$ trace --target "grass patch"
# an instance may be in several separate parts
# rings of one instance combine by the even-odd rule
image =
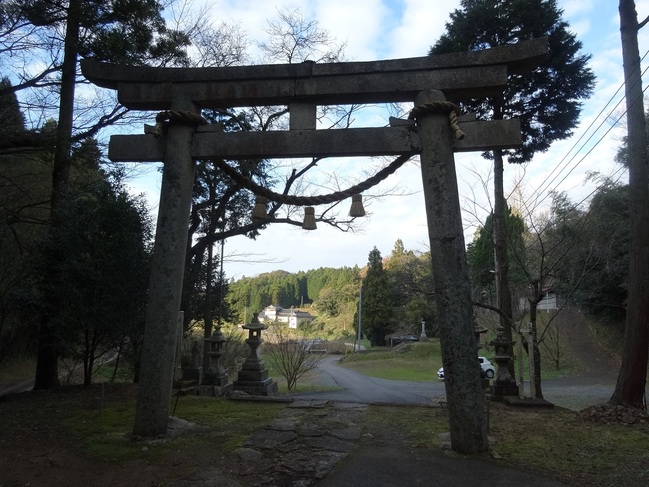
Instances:
[[[405,442],[411,446],[422,447],[429,447],[438,434],[448,431],[448,415],[446,409],[442,408],[390,406],[368,406],[364,426],[364,435],[373,441],[390,445],[396,442]]]
[[[542,350],[541,355],[541,372],[543,380],[569,377],[578,375],[585,370],[583,366],[575,356],[575,355],[568,352],[563,356],[558,369],[553,361],[545,355]],[[527,354],[523,353],[523,364],[522,368],[523,372],[524,380],[529,380],[529,360]],[[519,369],[519,362],[518,357],[515,357],[516,374],[518,379]],[[495,367],[497,366],[494,361],[490,359]]]
[[[299,378],[293,389],[289,391],[287,386],[287,382],[280,372],[275,369],[268,360],[266,364],[269,371],[269,376],[278,382],[278,390],[280,394],[293,393],[301,393],[342,390],[342,387],[323,385],[318,379],[318,372],[314,370],[308,372]]]
[[[101,389],[100,385],[63,387],[48,391],[38,391],[22,395],[0,404],[0,411],[4,419],[0,424],[0,437],[30,437],[35,430],[41,435],[63,441],[80,454],[92,459],[110,462],[160,458],[170,452],[188,449],[207,448],[211,451],[231,451],[242,446],[248,437],[271,421],[285,405],[274,403],[258,403],[197,396],[180,396],[174,416],[196,424],[197,427],[180,436],[150,441],[133,441],[131,434],[133,426],[135,409],[135,387],[130,384],[111,384],[104,387],[103,404],[100,411]],[[170,404],[170,414],[175,406],[175,397]]]
[[[649,485],[649,470],[645,467],[649,459],[649,426],[645,423],[631,425],[614,423],[595,423],[581,417],[578,413],[561,409],[537,411],[531,410],[511,409],[499,404],[492,404],[490,415],[490,436],[496,440],[490,449],[498,455],[484,454],[484,459],[501,465],[539,472],[562,480],[571,485],[608,486],[616,485],[639,486]],[[438,434],[449,431],[447,411],[442,408],[370,406],[367,411],[362,440],[393,446],[399,444],[413,447],[438,449]]]
[[[649,457],[649,430],[646,426],[594,423],[580,418],[577,413],[564,410],[522,413],[505,409],[494,411],[491,420],[491,434],[498,440],[493,449],[514,465],[545,472],[586,485],[646,485],[649,478],[645,465]],[[637,478],[632,482],[620,481],[620,477]]]
[[[435,373],[437,369],[432,363],[422,362],[413,362],[406,358],[398,358],[387,360],[371,360],[349,364],[341,364],[365,375],[384,379],[397,380],[420,381],[429,381],[436,380]]]
[[[432,340],[427,342],[416,342],[403,345],[394,349],[388,349],[366,353],[360,353],[348,355],[339,364],[369,376],[386,379],[420,381],[429,381],[436,380],[435,373],[441,365],[441,353],[439,340]]]
[[[209,431],[209,437],[211,441],[216,441],[224,450],[230,450],[242,447],[246,439],[253,433],[267,425],[284,408],[283,404],[268,402],[231,401],[226,399],[216,399],[211,397],[189,396],[182,396],[179,400],[175,416],[193,422]]]
[[[289,392],[287,387],[286,382],[283,378],[280,381],[278,378],[278,388],[279,394],[296,393],[305,393],[316,392],[335,391],[342,390],[342,388],[337,386],[331,386],[314,383],[298,382],[294,388]]]
[[[339,364],[368,376],[394,380],[429,381],[437,380],[436,375],[438,368],[442,366],[441,350],[439,340],[435,339],[424,342],[415,342],[391,349],[346,355]],[[559,369],[546,357],[542,353],[542,379],[550,379],[573,376],[583,371],[583,367],[574,355],[567,353],[562,358]],[[528,381],[529,372],[527,355],[524,355],[523,367],[524,377]],[[486,356],[496,368],[496,364],[490,353],[483,349],[479,352],[481,356]],[[518,359],[515,363],[518,375]]]

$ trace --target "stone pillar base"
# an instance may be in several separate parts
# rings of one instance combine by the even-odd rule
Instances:
[[[194,368],[188,368],[183,371],[182,378],[183,381],[195,381],[197,385],[202,383],[203,373],[203,367],[196,367]]]
[[[519,397],[519,387],[513,382],[511,383],[494,383],[492,387],[490,396],[492,400],[497,401],[503,401],[504,397],[512,396]]]
[[[269,378],[261,381],[254,381],[238,380],[233,383],[233,390],[240,391],[251,395],[270,396],[275,396],[279,394],[277,382]]]
[[[225,386],[230,383],[227,374],[209,369],[203,375],[201,385],[212,385],[221,387]]]

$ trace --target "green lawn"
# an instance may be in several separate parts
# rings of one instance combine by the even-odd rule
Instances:
[[[341,361],[341,365],[352,369],[369,376],[386,379],[420,381],[428,381],[437,380],[436,373],[442,362],[439,340],[432,340],[427,342],[414,342],[395,349],[383,349],[379,351],[373,351],[348,355]]]
[[[437,381],[436,372],[442,364],[440,344],[438,339],[433,339],[426,342],[415,342],[406,345],[401,348],[389,349],[388,348],[348,355],[339,364],[369,376],[386,379],[420,381]],[[549,379],[576,375],[582,370],[581,366],[572,356],[567,354],[558,370],[552,363],[542,362],[542,379]],[[496,367],[493,357],[493,353],[483,349],[478,353],[487,357]],[[523,370],[526,379],[528,376],[527,369],[528,363],[526,354],[524,354]],[[518,370],[518,360],[515,364]]]

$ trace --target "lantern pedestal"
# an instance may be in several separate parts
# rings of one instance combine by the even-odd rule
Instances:
[[[519,388],[514,379],[509,372],[509,364],[513,359],[507,354],[507,350],[513,343],[506,339],[503,328],[499,328],[496,339],[491,342],[495,349],[495,361],[497,365],[497,373],[492,388],[492,400],[503,401],[510,396],[519,397]]]
[[[243,328],[249,331],[249,338],[245,341],[250,347],[250,353],[238,374],[238,378],[233,384],[233,390],[242,392],[253,395],[273,396],[278,394],[277,382],[268,377],[268,372],[263,361],[259,355],[258,349],[262,342],[261,333],[266,327],[261,324],[258,319],[258,314],[255,313],[250,324],[243,325]]]

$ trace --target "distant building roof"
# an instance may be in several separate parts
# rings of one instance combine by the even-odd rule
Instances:
[[[292,316],[297,318],[311,320],[316,318],[308,312],[299,310],[294,308],[286,309],[280,306],[276,305],[268,305],[260,314],[261,317],[266,317],[270,319],[288,318]]]

